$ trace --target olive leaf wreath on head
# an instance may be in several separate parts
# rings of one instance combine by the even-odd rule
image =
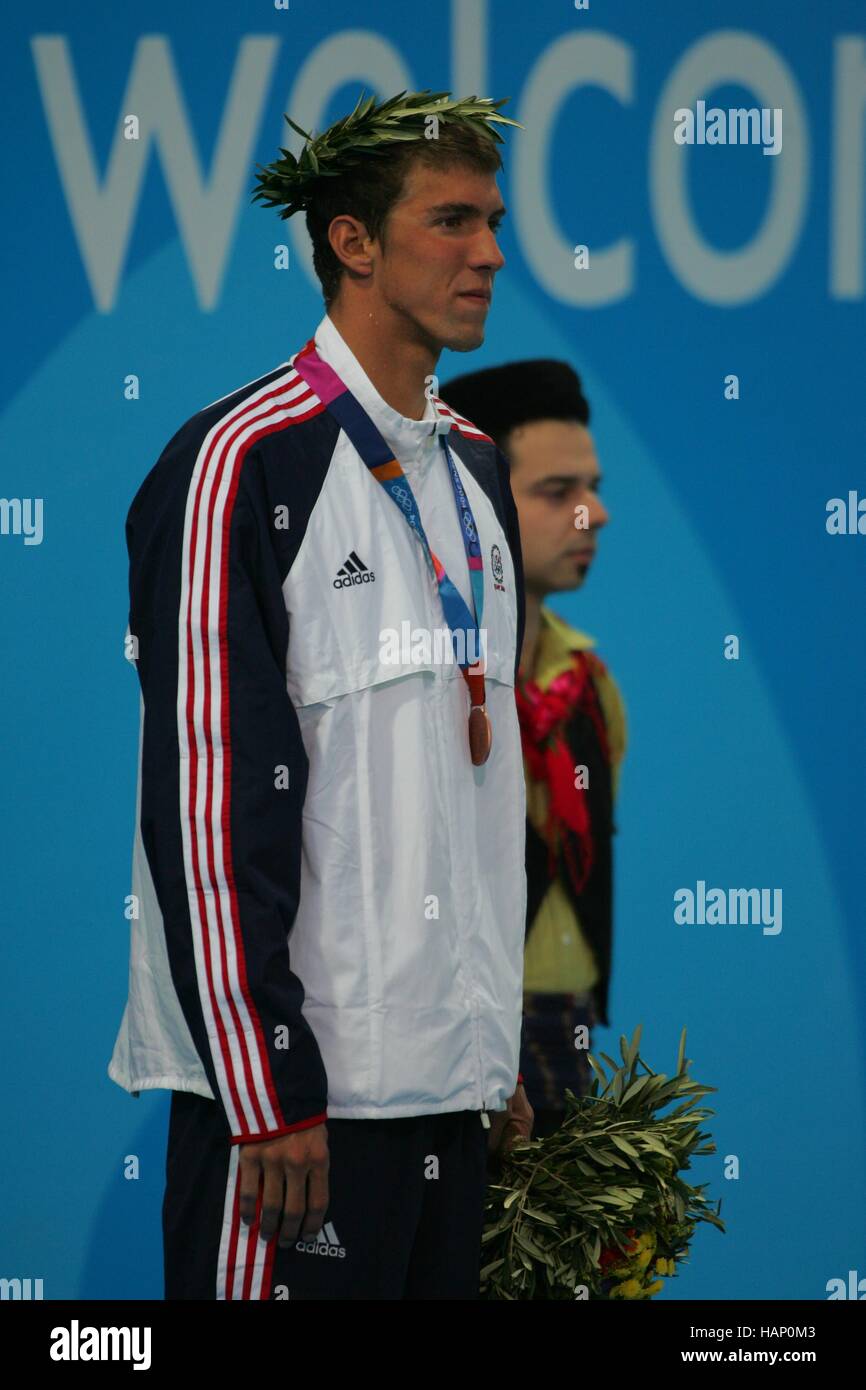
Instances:
[[[509,98],[495,100],[473,96],[453,100],[450,93],[425,91],[408,94],[404,91],[380,103],[362,93],[353,111],[317,135],[303,130],[284,113],[284,118],[292,129],[307,141],[298,157],[281,147],[281,158],[265,166],[257,165],[257,181],[251,201],[282,208],[281,220],[309,207],[320,178],[341,176],[370,157],[383,153],[394,142],[416,140],[425,137],[429,117],[460,124],[485,134],[499,143],[505,142],[493,123],[506,124],[522,129],[521,123],[496,113]]]

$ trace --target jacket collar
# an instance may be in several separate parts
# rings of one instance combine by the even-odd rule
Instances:
[[[379,394],[331,318],[327,313],[318,325],[314,336],[317,349],[321,356],[338,374],[372,419],[406,471],[418,466],[422,468],[440,453],[437,436],[451,429],[453,421],[440,414],[428,395],[424,416],[418,421],[397,413]]]

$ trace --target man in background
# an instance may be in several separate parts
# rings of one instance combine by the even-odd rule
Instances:
[[[441,399],[492,437],[509,462],[511,486],[518,512],[526,590],[526,625],[516,692],[521,728],[527,800],[527,905],[521,1074],[535,1115],[534,1137],[542,1137],[559,1127],[565,1115],[565,1088],[584,1095],[593,1079],[587,1059],[594,1024],[606,1023],[611,968],[613,807],[626,740],[625,708],[615,679],[592,649],[595,639],[571,626],[544,604],[549,594],[581,588],[597,551],[599,533],[610,517],[598,494],[601,474],[589,425],[590,410],[577,374],[563,361],[531,359],[457,377],[441,387]]]

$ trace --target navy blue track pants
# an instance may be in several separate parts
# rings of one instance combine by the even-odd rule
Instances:
[[[247,1228],[239,1217],[239,1146],[231,1144],[222,1111],[214,1101],[191,1093],[172,1092],[162,1216],[166,1300],[181,1299],[477,1299],[484,1198],[487,1179],[487,1134],[477,1110],[405,1118],[328,1120],[329,1202],[322,1231],[284,1248],[258,1238],[258,1220]]]

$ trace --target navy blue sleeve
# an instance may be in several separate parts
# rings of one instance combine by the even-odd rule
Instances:
[[[288,622],[260,459],[254,446],[220,452],[193,419],[171,440],[131,504],[126,527],[130,566],[130,630],[137,640],[137,666],[144,702],[141,801],[141,831],[163,918],[173,984],[215,1097],[223,1108],[233,1144],[258,1140],[321,1123],[327,1118],[327,1080],[319,1049],[302,1011],[303,987],[290,965],[290,935],[299,905],[302,822],[308,767],[297,716],[286,689]]]

